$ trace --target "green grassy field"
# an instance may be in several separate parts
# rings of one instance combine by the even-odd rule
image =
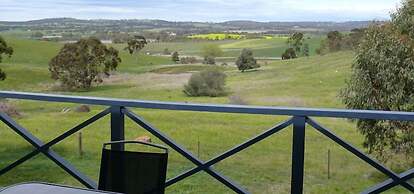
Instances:
[[[144,52],[157,53],[162,53],[166,47],[172,52],[177,51],[182,55],[201,55],[202,49],[205,45],[214,44],[219,45],[222,49],[224,53],[224,57],[235,57],[239,56],[242,49],[247,48],[252,49],[256,57],[281,57],[282,54],[286,49],[288,47],[286,43],[287,39],[284,37],[274,37],[270,39],[254,39],[232,40],[228,40],[208,41],[204,40],[194,41],[172,42],[150,43],[145,49],[144,47]],[[323,37],[317,36],[310,36],[310,39],[306,40],[310,47],[310,55],[315,55],[315,50],[320,46],[320,42]],[[118,45],[119,48],[124,47],[124,45]]]
[[[0,66],[9,74],[9,79],[0,83],[0,90],[11,90],[67,94],[72,95],[97,96],[136,99],[212,103],[231,103],[228,97],[209,98],[205,97],[192,98],[185,96],[182,90],[192,72],[210,67],[195,65],[168,65],[169,58],[145,56],[137,65],[134,58],[122,52],[123,62],[118,73],[100,85],[87,92],[64,92],[53,90],[53,82],[49,77],[47,62],[53,56],[61,45],[47,42],[26,41],[7,38],[17,53],[10,59],[6,59]],[[350,51],[321,56],[306,57],[289,61],[277,61],[263,66],[259,70],[241,73],[233,67],[224,68],[228,76],[227,87],[231,94],[242,98],[250,105],[325,107],[343,108],[337,96],[339,89],[343,87],[345,78],[349,76],[353,55]],[[261,132],[288,117],[229,114],[197,113],[182,111],[169,111],[134,109],[134,111],[203,159],[207,160]],[[306,142],[305,193],[357,193],[387,178],[314,130],[308,128]],[[278,134],[216,165],[215,169],[230,177],[244,186],[253,193],[290,193],[291,140],[292,136],[290,127]],[[44,141],[48,141],[96,113],[105,108],[93,105],[90,113],[61,112],[65,108],[74,108],[78,105],[63,103],[49,103],[15,100],[9,102],[16,106],[23,116],[15,119]],[[102,143],[109,141],[109,118],[106,117],[83,130],[84,154],[82,159],[77,152],[77,134],[53,147],[55,151],[62,155],[84,173],[96,180],[99,172],[100,154]],[[39,156],[0,177],[0,186],[31,180],[80,185],[76,181],[43,156]],[[32,150],[32,147],[1,123],[0,128],[0,168],[6,165]],[[167,193],[233,193],[204,173],[200,173],[167,189]],[[320,122],[357,147],[362,148],[362,136],[357,132],[353,123],[342,119],[316,119]],[[168,170],[168,178],[174,177],[184,170],[194,166],[175,152],[171,152]],[[126,135],[128,139],[149,134],[127,119],[126,124]],[[330,149],[332,154],[331,179],[327,179],[327,153]],[[223,47],[230,48],[242,47],[251,44],[226,41]],[[388,193],[405,193],[404,189],[396,188]],[[183,44],[181,48],[190,48],[190,44]],[[161,142],[153,137],[155,143]],[[195,44],[195,49],[200,46]]]

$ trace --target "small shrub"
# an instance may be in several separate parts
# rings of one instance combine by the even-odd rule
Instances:
[[[221,71],[218,69],[209,69],[196,73],[194,73],[191,77],[187,85],[184,86],[184,93],[189,96],[207,96],[214,97],[226,95],[225,84],[226,79],[226,75]]]
[[[176,50],[171,56],[172,61],[176,62],[176,63],[180,61],[179,54]]]
[[[198,62],[197,58],[193,57],[184,57],[180,58],[181,65],[182,64],[193,64]]]
[[[294,59],[298,57],[297,56],[295,49],[291,48],[288,48],[282,55],[282,60]]]
[[[227,66],[229,65],[225,62],[220,65],[222,66]]]
[[[248,49],[243,49],[241,53],[236,62],[236,64],[238,68],[241,72],[252,69],[258,68],[261,66],[256,62],[258,61],[254,58],[252,50]]]
[[[215,57],[211,56],[205,56],[204,59],[203,64],[215,65],[216,64]]]

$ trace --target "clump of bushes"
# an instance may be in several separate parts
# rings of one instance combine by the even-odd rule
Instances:
[[[173,62],[178,63],[180,61],[179,54],[176,50],[171,56]]]
[[[220,70],[215,68],[204,70],[203,71],[196,73],[193,74],[190,78],[187,85],[184,86],[184,92],[186,95],[195,97],[200,96],[207,96],[212,97],[223,96],[227,94],[225,88],[226,76],[223,71]]]
[[[197,58],[193,57],[184,57],[180,58],[181,65],[182,64],[193,64],[198,62]]]
[[[241,72],[243,72],[247,70],[259,68],[261,66],[256,62],[258,61],[254,58],[252,50],[248,49],[243,49],[241,53],[236,62],[236,64],[238,68]]]
[[[361,29],[354,29],[348,34],[344,34],[338,31],[332,31],[328,33],[326,37],[321,43],[320,48],[316,49],[316,53],[320,55],[335,52],[346,50],[356,50],[360,44],[362,39],[363,39],[367,29],[363,28]]]
[[[288,48],[282,55],[282,60],[286,60],[293,59],[297,58],[297,55],[295,49],[291,48]]]
[[[215,57],[211,56],[205,56],[204,59],[203,64],[213,65],[217,64],[216,63]]]

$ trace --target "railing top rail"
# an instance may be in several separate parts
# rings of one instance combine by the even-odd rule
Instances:
[[[271,107],[269,106],[248,106],[216,104],[202,104],[190,103],[168,102],[157,101],[135,100],[110,98],[94,97],[72,96],[67,95],[47,94],[22,92],[4,91],[0,91],[0,98],[20,99],[29,100],[53,102],[60,102],[86,104],[94,105],[115,106],[156,109],[190,111],[206,112],[229,113],[251,114],[272,115],[306,116],[321,117],[345,118],[360,119],[392,120],[407,121],[414,121],[414,112],[377,111],[375,110],[350,110],[344,109],[310,108]]]

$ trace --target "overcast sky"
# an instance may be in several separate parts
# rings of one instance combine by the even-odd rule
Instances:
[[[401,0],[231,0],[233,1],[225,0],[0,0],[0,20],[5,21],[21,21],[57,17],[70,17],[82,19],[160,19],[174,21],[209,21],[214,22],[232,20],[280,21],[338,21],[361,20],[388,19],[389,12],[395,10]]]

